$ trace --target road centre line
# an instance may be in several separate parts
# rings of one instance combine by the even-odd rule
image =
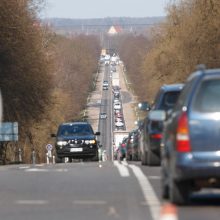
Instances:
[[[116,159],[114,162],[114,166],[116,166],[117,167],[119,172],[122,177],[129,177],[130,175],[128,168],[123,164],[119,163]]]
[[[159,219],[160,211],[160,202],[154,191],[154,190],[150,183],[148,179],[139,167],[135,165],[129,165],[130,169],[131,168],[139,183],[145,199],[149,207],[153,220],[157,220]]]
[[[17,204],[22,205],[44,205],[50,203],[46,200],[18,200],[14,202]]]
[[[78,205],[105,205],[108,203],[106,201],[98,200],[77,200],[73,201],[73,204]]]

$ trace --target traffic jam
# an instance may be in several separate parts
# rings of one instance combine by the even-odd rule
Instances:
[[[198,66],[195,72],[191,74],[185,84],[180,83],[164,85],[161,86],[156,95],[153,103],[146,102],[139,102],[138,107],[139,111],[145,112],[145,117],[137,123],[136,129],[130,131],[126,131],[125,122],[123,114],[122,102],[123,98],[120,93],[119,78],[116,71],[115,64],[110,61],[104,64],[110,66],[111,70],[113,99],[114,121],[113,139],[114,155],[114,160],[140,161],[142,166],[161,166],[161,195],[163,199],[169,199],[173,204],[182,205],[186,205],[190,203],[190,199],[194,192],[198,192],[212,188],[219,188],[220,183],[219,168],[220,152],[218,146],[219,142],[218,133],[220,126],[218,122],[219,115],[217,112],[219,105],[218,98],[220,94],[220,69],[206,69],[204,65]]]

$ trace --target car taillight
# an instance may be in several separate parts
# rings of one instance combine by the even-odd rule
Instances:
[[[162,139],[163,135],[162,137],[162,134],[153,134],[152,133],[151,138],[156,139]]]
[[[184,112],[180,117],[178,121],[177,131],[176,140],[176,150],[183,153],[190,152],[191,150],[189,135],[188,120],[188,118],[186,112]]]

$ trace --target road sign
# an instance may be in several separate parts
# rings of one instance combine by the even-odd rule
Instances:
[[[53,149],[53,145],[51,144],[47,144],[46,147],[47,151],[51,151]]]
[[[5,142],[12,141],[18,141],[18,123],[16,122],[3,122],[1,123],[0,124],[0,141],[7,141]]]

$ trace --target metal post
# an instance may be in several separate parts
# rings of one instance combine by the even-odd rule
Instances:
[[[46,155],[46,164],[49,164],[49,156],[47,152]]]
[[[32,152],[32,164],[35,165],[36,163],[36,154],[34,150]]]
[[[53,157],[52,162],[54,165],[56,163],[55,160],[55,156],[53,155],[52,159]]]
[[[21,164],[22,160],[22,155],[21,148],[19,148],[18,152],[19,150],[18,159]]]

